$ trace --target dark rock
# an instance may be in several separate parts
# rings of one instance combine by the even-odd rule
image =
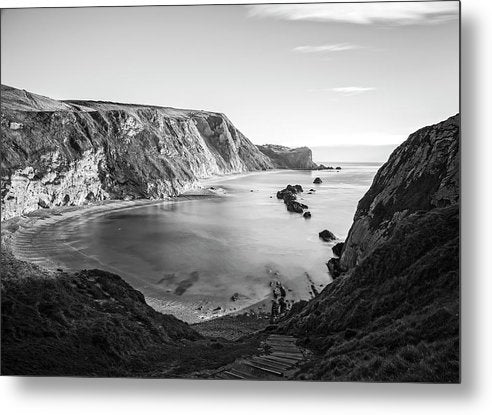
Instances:
[[[49,204],[44,200],[40,198],[38,201],[38,206],[44,209],[48,209],[49,208]]]
[[[338,258],[332,258],[328,261],[327,265],[329,272],[333,279],[335,279],[339,277],[342,272],[342,270],[340,266],[340,259]]]
[[[293,193],[289,191],[286,191],[283,195],[283,199],[284,203],[288,205],[288,204],[297,199],[297,196]]]
[[[303,209],[307,209],[308,207],[308,206],[299,202],[295,201],[290,201],[292,202],[287,203],[287,210],[291,212],[299,213],[303,213]]]
[[[343,250],[344,244],[345,243],[341,242],[333,246],[332,249],[333,253],[337,256],[340,257]]]
[[[288,184],[287,187],[277,192],[277,198],[279,199],[283,199],[285,194],[290,193],[295,194],[303,192],[303,189],[301,185],[292,185]]]
[[[342,262],[345,268],[352,268],[391,237],[396,224],[405,217],[414,213],[429,211],[437,207],[444,207],[458,203],[460,195],[460,154],[459,150],[460,134],[460,116],[456,115],[440,123],[422,128],[414,133],[391,154],[388,161],[378,171],[371,186],[358,205],[353,224],[346,239]]]
[[[344,338],[347,340],[354,338],[357,334],[358,333],[357,330],[351,329],[349,328],[345,330],[344,334]]]
[[[331,242],[331,241],[336,239],[336,237],[333,233],[328,230],[325,229],[319,233],[319,237],[325,241],[326,242]]]
[[[235,293],[231,296],[231,300],[233,301],[237,301],[239,298],[239,293]]]
[[[303,215],[303,217],[307,219],[311,218],[312,215],[311,214],[309,211],[306,211]]]
[[[321,184],[322,182],[321,178],[320,177],[316,177],[313,182],[315,184]]]
[[[213,309],[214,313],[216,311],[221,311],[222,309],[222,307],[220,306],[217,307]]]
[[[341,170],[341,167],[338,167],[337,165],[336,170]]]

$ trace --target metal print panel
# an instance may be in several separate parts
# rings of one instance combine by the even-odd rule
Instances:
[[[2,9],[1,166],[2,271],[1,370],[3,375],[177,378],[227,380],[351,381],[456,383],[460,381],[459,216],[460,212],[459,3],[455,1],[430,2],[340,3],[23,9]]]

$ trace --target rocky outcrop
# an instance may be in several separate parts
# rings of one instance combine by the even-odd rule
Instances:
[[[319,233],[319,237],[325,241],[326,242],[330,242],[336,239],[336,236],[330,231],[326,229],[320,232]]]
[[[307,303],[292,307],[290,314],[279,323],[279,332],[298,336],[301,344],[313,350],[316,357],[297,372],[298,379],[345,381],[422,382],[460,382],[460,335],[459,250],[460,246],[459,223],[459,116],[455,116],[443,122],[417,131],[391,155],[387,163],[379,170],[370,189],[361,200],[349,235],[341,250],[341,258],[331,258],[327,265],[334,279],[318,296]]]
[[[3,85],[1,90],[2,108],[1,128],[2,134],[1,196],[2,220],[41,208],[65,205],[76,205],[107,199],[163,198],[176,195],[194,185],[198,179],[218,174],[236,173],[273,168],[272,161],[255,147],[223,114],[210,112],[106,102],[80,101],[59,101]]]
[[[283,146],[270,144],[256,146],[260,151],[271,159],[275,168],[284,169],[316,169],[317,165],[312,160],[312,151],[307,147],[291,148]]]
[[[284,202],[288,211],[296,213],[303,213],[304,209],[308,209],[308,206],[297,201],[297,194],[303,192],[303,189],[301,185],[293,185],[288,184],[287,187],[279,191],[278,191],[276,195],[278,199],[283,199]]]
[[[360,201],[341,256],[341,267],[348,270],[358,264],[381,244],[389,239],[396,224],[413,213],[456,204],[459,199],[459,114],[440,123],[423,128],[410,135],[407,140],[394,151],[387,162],[379,169],[369,190]]]

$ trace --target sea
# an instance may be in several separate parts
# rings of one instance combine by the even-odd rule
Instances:
[[[280,283],[287,289],[290,301],[312,298],[314,286],[318,292],[332,281],[325,263],[333,256],[331,248],[337,242],[344,241],[351,226],[358,202],[368,189],[381,163],[340,163],[326,162],[325,165],[340,166],[341,170],[308,171],[304,170],[279,170],[220,177],[206,180],[202,184],[205,189],[213,188],[213,196],[188,196],[154,205],[110,212],[92,217],[81,216],[71,221],[63,221],[55,225],[58,243],[66,247],[63,258],[69,269],[101,268],[118,274],[133,286],[143,292],[152,306],[161,311],[169,312],[189,322],[193,322],[247,309],[255,304],[267,301],[275,284]],[[289,184],[300,184],[304,190],[297,198],[308,207],[312,217],[306,220],[301,214],[288,212],[283,201],[276,198],[276,192]],[[324,242],[317,234],[326,228],[336,235],[337,240],[331,243]],[[322,178],[322,184],[312,184],[316,177]]]

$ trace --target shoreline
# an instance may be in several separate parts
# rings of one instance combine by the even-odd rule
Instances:
[[[213,191],[207,188],[212,184],[254,174],[267,173],[262,171],[212,177],[199,181],[194,188],[183,192],[180,196],[157,200],[141,199],[129,201],[115,200],[108,200],[86,205],[40,209],[2,221],[1,237],[3,248],[10,252],[15,259],[35,265],[54,276],[62,270],[69,272],[78,272],[84,268],[78,267],[72,269],[66,264],[55,263],[47,253],[76,248],[69,246],[61,246],[55,242],[50,245],[51,239],[49,232],[55,225],[81,217],[89,220],[113,212],[119,212],[163,204],[183,202],[205,198],[223,197],[227,195],[220,189]],[[264,308],[258,308],[265,300],[250,304],[241,305],[236,302],[234,308],[229,310],[222,306],[219,310],[212,298],[198,296],[182,298],[172,294],[163,293],[157,297],[145,292],[144,288],[135,286],[123,273],[115,267],[100,263],[101,267],[91,266],[87,268],[98,268],[119,275],[131,285],[143,293],[148,304],[157,311],[166,314],[171,314],[178,318],[191,324],[197,324],[228,316],[243,316],[258,320],[265,320],[267,314],[259,312]],[[84,253],[76,250],[73,255],[84,255]],[[89,261],[94,262],[94,258],[88,256]],[[256,312],[250,312],[256,308]]]

